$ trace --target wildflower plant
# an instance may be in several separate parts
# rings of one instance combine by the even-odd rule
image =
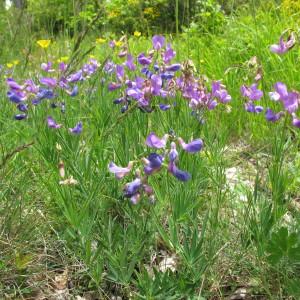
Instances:
[[[143,157],[136,161],[130,161],[127,167],[123,167],[117,166],[114,162],[110,162],[109,167],[109,171],[115,175],[116,179],[120,180],[131,173],[133,169],[135,165],[135,179],[124,186],[123,192],[124,198],[130,198],[130,200],[133,204],[137,204],[142,196],[144,195],[148,197],[151,203],[155,202],[155,193],[149,182],[149,177],[157,173],[161,173],[163,169],[167,169],[168,172],[180,181],[184,182],[188,181],[191,177],[189,173],[178,168],[179,160],[179,154],[177,150],[177,144],[185,151],[189,153],[196,153],[202,150],[203,146],[203,141],[199,139],[194,140],[186,144],[181,137],[177,137],[173,134],[166,134],[161,138],[157,136],[153,131],[146,137],[146,145],[151,148],[156,149],[156,152],[153,152],[148,155]]]

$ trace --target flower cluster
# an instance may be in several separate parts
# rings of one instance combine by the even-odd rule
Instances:
[[[10,101],[16,105],[16,107],[20,112],[14,116],[16,120],[22,120],[27,118],[31,106],[36,106],[42,102],[42,101],[49,100],[51,108],[55,108],[60,107],[63,113],[65,110],[65,101],[55,101],[57,100],[60,90],[72,98],[78,95],[79,91],[77,83],[88,79],[96,72],[100,65],[95,59],[90,59],[88,63],[83,65],[81,69],[71,74],[67,75],[68,65],[63,62],[60,62],[57,70],[54,69],[52,62],[42,63],[41,65],[41,69],[44,74],[39,78],[39,84],[35,83],[33,79],[28,79],[24,81],[22,85],[18,84],[13,78],[7,78],[6,82],[9,89],[7,93],[7,96]],[[55,125],[53,119],[49,116],[48,121],[49,127],[55,128],[59,128],[59,125]],[[50,74],[54,74],[51,77]]]
[[[123,167],[117,166],[113,161],[109,165],[109,171],[114,174],[117,179],[119,180],[130,174],[135,163],[136,164],[141,164],[143,168],[142,172],[138,167],[135,172],[135,179],[125,185],[123,192],[124,197],[129,198],[132,203],[135,204],[139,202],[140,198],[144,195],[148,197],[152,203],[155,199],[154,192],[148,181],[149,176],[162,171],[163,168],[167,168],[168,172],[181,181],[184,182],[188,181],[192,177],[189,173],[178,168],[179,156],[176,146],[176,142],[180,145],[183,150],[189,153],[198,153],[203,147],[203,141],[199,139],[194,140],[189,143],[185,143],[183,139],[179,137],[177,139],[174,135],[166,134],[160,139],[155,133],[151,132],[146,139],[146,144],[148,147],[156,149],[159,152],[152,152],[146,157],[141,158],[139,161],[130,161],[127,167]]]
[[[174,104],[173,98],[175,97],[176,93],[180,93],[182,97],[188,100],[189,104],[193,111],[197,111],[205,109],[211,110],[215,108],[218,103],[227,104],[231,99],[224,85],[219,81],[214,81],[209,92],[204,79],[195,75],[195,71],[191,61],[187,61],[183,63],[171,63],[176,54],[170,43],[166,43],[164,36],[155,35],[152,39],[152,48],[148,53],[142,52],[135,58],[125,49],[119,53],[119,57],[126,57],[126,60],[121,64],[115,64],[111,61],[107,62],[104,70],[113,77],[113,81],[108,84],[109,91],[121,90],[120,96],[114,100],[114,104],[122,104],[121,112],[125,112],[133,100],[142,111],[151,112],[157,107],[164,111],[170,109]],[[155,104],[155,100],[160,102]]]

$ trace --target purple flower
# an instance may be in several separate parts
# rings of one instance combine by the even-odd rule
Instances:
[[[116,75],[118,80],[121,81],[123,80],[124,74],[124,67],[120,65],[117,65],[116,68]]]
[[[121,84],[120,83],[116,83],[112,82],[113,83],[109,83],[108,88],[109,91],[113,91],[120,88],[121,86]]]
[[[159,149],[161,148],[165,148],[168,137],[168,134],[164,135],[162,139],[156,136],[154,132],[151,132],[146,139],[146,145],[150,147]]]
[[[19,103],[17,106],[18,109],[22,112],[26,112],[28,109],[28,105],[23,103]]]
[[[75,126],[74,128],[69,128],[69,131],[74,134],[80,134],[82,132],[83,126],[82,122],[78,122]]]
[[[133,56],[130,54],[128,54],[127,57],[127,62],[126,60],[125,64],[130,71],[134,71],[136,69],[136,65],[135,67]]]
[[[35,94],[39,91],[39,87],[36,85],[35,84],[33,81],[34,80],[29,79],[27,80],[25,80],[26,91],[30,93]]]
[[[289,92],[287,97],[286,97],[283,99],[282,100],[285,110],[289,112],[291,114],[297,111],[299,104],[299,94],[296,92]]]
[[[175,72],[181,69],[181,66],[178,62],[177,64],[173,64],[169,66],[166,67],[166,71],[171,72]]]
[[[137,178],[131,182],[127,183],[124,188],[124,196],[128,198],[130,198],[139,192],[139,190],[142,186],[142,182],[140,178]]]
[[[144,160],[143,160],[146,165],[144,169],[145,173],[148,175],[152,174],[157,171],[159,171],[162,165],[163,159],[164,158],[160,155],[156,153],[152,153],[148,156],[147,160],[145,157]]]
[[[220,102],[224,104],[229,102],[231,101],[231,97],[228,93],[226,89],[224,88],[225,86],[220,84],[222,83],[219,81],[213,81],[212,84],[212,97],[216,97]]]
[[[109,171],[114,174],[117,179],[121,179],[130,173],[131,170],[133,166],[133,162],[129,162],[129,163],[127,167],[121,167],[117,166],[114,162],[110,162],[109,167]]]
[[[62,125],[61,124],[57,124],[54,119],[50,116],[48,116],[47,119],[47,123],[49,128],[57,129],[61,128]]]
[[[159,108],[163,111],[166,111],[170,109],[171,107],[171,105],[167,104],[159,104]]]
[[[171,44],[167,44],[166,49],[166,50],[163,55],[164,64],[165,63],[167,64],[170,63],[171,60],[175,57],[176,53],[171,47]]]
[[[79,71],[70,75],[67,79],[68,82],[72,83],[80,81],[84,80],[83,79],[83,77],[82,70],[79,70]]]
[[[152,75],[151,80],[151,84],[152,88],[151,90],[152,94],[156,96],[160,94],[160,90],[162,86],[162,80],[160,76],[158,75]]]
[[[275,122],[279,120],[284,114],[283,112],[275,113],[269,108],[267,108],[265,115],[266,120],[271,122]]]
[[[261,90],[257,89],[257,83],[253,84],[249,87],[245,86],[247,85],[242,85],[241,90],[242,95],[245,97],[250,98],[248,99],[252,101],[256,100],[260,100],[263,96],[263,92]]]
[[[133,205],[137,205],[140,200],[141,196],[141,194],[139,193],[138,193],[134,194],[134,195],[130,197],[130,201]]]
[[[300,128],[300,119],[299,119],[295,117],[293,117],[292,124],[294,126],[298,128]]]
[[[193,140],[193,141],[187,144],[185,143],[183,139],[179,137],[178,140],[179,143],[184,150],[190,153],[194,153],[198,152],[202,149],[203,145],[203,141],[200,139]]]
[[[139,54],[137,58],[138,62],[142,65],[147,65],[151,64],[152,61],[151,58],[146,57],[144,53],[140,53],[142,54]]]
[[[175,164],[175,162],[170,162],[168,167],[168,171],[172,174],[179,180],[184,182],[188,181],[191,177],[191,175],[189,173],[179,169],[177,167]]]
[[[67,69],[68,65],[63,62],[59,63],[59,71],[61,72],[65,72]]]
[[[288,92],[287,88],[285,84],[281,82],[277,82],[274,86],[275,90],[275,92],[270,92],[269,95],[271,99],[271,100],[278,101],[283,99],[287,97],[288,96]]]
[[[17,114],[13,117],[17,120],[22,120],[26,118],[28,116],[25,114]]]
[[[171,149],[169,153],[169,158],[171,162],[175,162],[176,161],[178,157],[178,153],[176,149],[176,145],[173,141],[171,144]]]
[[[57,84],[57,80],[55,78],[51,78],[43,77],[45,78],[41,78],[40,81],[43,84],[51,88],[55,88]]]
[[[296,41],[295,38],[294,34],[290,34],[286,42],[285,40],[284,42],[283,35],[281,35],[279,40],[279,44],[274,44],[270,46],[270,51],[272,52],[280,55],[285,53],[289,50],[294,46]]]
[[[23,92],[15,90],[15,91],[12,90],[7,92],[7,96],[11,102],[18,103],[22,102],[22,101],[26,100],[26,96]]]
[[[79,91],[78,87],[76,84],[71,91],[66,90],[67,94],[68,94],[72,97],[74,97],[78,95]]]
[[[257,114],[262,112],[265,109],[261,106],[256,106],[251,102],[247,102],[249,103],[245,103],[245,108],[247,112],[253,113],[257,113]]]
[[[55,71],[56,70],[52,69],[52,63],[50,62],[46,63],[42,63],[41,65],[41,69],[46,72],[50,73]]]
[[[7,78],[6,82],[10,89],[14,90],[18,90],[19,91],[23,89],[23,87],[18,84],[15,80],[11,78]]]
[[[152,39],[153,47],[156,51],[157,50],[161,49],[164,45],[165,42],[165,38],[163,36],[159,35],[155,35],[155,37],[154,35]]]

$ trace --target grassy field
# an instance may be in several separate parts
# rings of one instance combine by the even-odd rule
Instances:
[[[112,104],[120,95],[120,90],[108,91],[108,84],[117,80],[115,72],[109,73],[105,67],[109,61],[121,65],[127,59],[117,56],[123,47],[117,43],[114,49],[110,48],[107,41],[95,43],[96,34],[89,32],[83,41],[62,36],[52,39],[50,46],[40,47],[35,41],[50,37],[25,34],[26,28],[21,28],[16,34],[12,31],[0,58],[1,68],[0,161],[0,298],[17,299],[259,299],[300,299],[300,179],[299,128],[292,126],[290,115],[286,113],[278,122],[267,122],[264,112],[259,114],[246,112],[240,88],[243,84],[251,85],[257,72],[264,74],[257,87],[265,93],[258,105],[280,111],[280,104],[270,100],[269,94],[276,82],[284,82],[290,90],[300,90],[298,32],[295,47],[283,55],[270,52],[270,45],[277,43],[282,32],[288,28],[297,31],[297,17],[287,16],[277,8],[265,8],[228,18],[221,33],[198,34],[192,31],[183,33],[178,36],[164,35],[177,53],[172,62],[179,62],[184,70],[193,72],[196,77],[207,78],[207,86],[214,80],[222,80],[233,100],[212,110],[205,109],[197,111],[204,122],[199,121],[180,91],[176,90],[173,98],[154,95],[152,113],[144,112],[133,99],[127,111],[120,113],[122,105]],[[164,164],[162,171],[150,176],[148,182],[152,187],[155,202],[144,194],[136,205],[123,195],[124,184],[135,179],[135,167],[124,179],[118,180],[107,170],[110,162],[125,167],[132,160],[142,173],[141,159],[153,152],[163,153],[147,146],[144,141],[152,131],[159,137],[169,133],[174,142],[181,136],[186,142],[201,138],[204,145],[199,153],[188,154],[178,145],[179,168],[190,173],[191,179],[183,183],[172,175]],[[33,79],[37,85],[41,77],[57,77],[57,71],[48,73],[40,69],[41,63],[52,62],[56,71],[60,62],[65,60],[70,66],[63,74],[70,75],[82,68],[91,59],[97,60],[99,65],[90,77],[77,83],[80,92],[73,98],[57,86],[49,89],[58,95],[53,99],[46,99],[37,105],[30,105],[27,118],[15,121],[16,104],[7,97],[7,78],[12,78],[22,86],[25,79]],[[122,42],[134,57],[152,49],[151,37],[127,36]],[[137,62],[137,70],[125,73],[133,80],[137,75],[146,78]],[[78,134],[69,132],[78,122],[82,122],[83,130]],[[46,122],[49,115],[62,127],[54,128]],[[166,111],[158,109],[158,103],[171,103],[171,108]],[[182,71],[177,71],[175,76],[180,77]]]

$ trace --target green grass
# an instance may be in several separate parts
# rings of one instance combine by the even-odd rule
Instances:
[[[91,295],[92,299],[112,299],[113,295],[127,299],[228,299],[240,287],[245,287],[251,299],[299,299],[300,270],[299,203],[299,132],[283,123],[268,124],[262,115],[253,115],[245,112],[239,90],[241,84],[250,82],[243,64],[256,54],[262,64],[264,75],[261,85],[266,94],[261,103],[269,103],[267,93],[275,82],[284,81],[290,89],[299,89],[299,45],[282,58],[270,53],[268,45],[276,43],[282,30],[297,25],[292,18],[282,16],[276,8],[266,11],[259,9],[251,16],[232,17],[224,27],[223,33],[201,35],[183,34],[173,41],[177,54],[176,61],[192,59],[200,72],[213,79],[222,79],[232,96],[232,112],[226,113],[221,107],[210,112],[204,125],[200,125],[191,115],[186,101],[176,97],[177,107],[166,112],[158,111],[148,114],[136,110],[121,116],[118,107],[112,104],[119,92],[109,93],[101,78],[109,79],[101,70],[89,81],[82,84],[78,97],[66,99],[66,113],[49,109],[45,102],[31,112],[29,120],[18,122],[13,120],[14,108],[6,98],[5,81],[1,82],[0,152],[0,298],[32,298],[42,295],[54,297],[59,289],[67,287],[70,295]],[[189,155],[181,153],[180,167],[191,172],[192,180],[182,184],[165,172],[149,178],[155,191],[156,205],[150,205],[145,198],[135,207],[122,197],[122,188],[125,181],[117,182],[106,168],[111,160],[123,166],[149,152],[144,143],[146,136],[153,130],[160,136],[172,129],[185,139],[201,137],[206,145],[201,154]],[[74,40],[58,37],[56,43],[45,53],[36,46],[34,37],[23,39],[18,35],[16,47],[11,51],[7,47],[0,63],[7,63],[14,59],[20,60],[12,75],[17,80],[38,75],[37,71],[47,55],[56,59],[70,54]],[[46,127],[45,118],[50,114],[67,128],[82,120],[85,128],[80,136],[71,136],[66,129],[56,131]],[[130,50],[135,54],[151,48],[151,42],[145,38],[129,38]],[[58,167],[60,161],[64,162],[67,177],[72,175],[78,182],[76,186],[60,185]],[[107,46],[98,46],[92,53],[100,62],[111,52]],[[233,167],[238,168],[238,178],[231,188],[227,173]],[[175,271],[162,272],[161,266],[166,258],[171,258]],[[91,33],[81,46],[82,53],[92,45],[94,38]],[[23,54],[15,54],[24,47],[31,53],[25,70]],[[67,282],[59,285],[58,275],[65,274],[68,269]]]

